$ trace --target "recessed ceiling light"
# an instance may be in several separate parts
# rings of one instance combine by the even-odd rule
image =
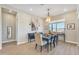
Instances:
[[[32,11],[32,8],[30,8],[30,11]]]

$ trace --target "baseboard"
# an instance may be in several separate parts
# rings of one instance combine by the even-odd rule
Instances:
[[[77,42],[67,41],[65,42],[70,43],[78,45],[78,43]]]
[[[1,51],[2,47],[0,44],[0,49]]]
[[[19,45],[27,43],[28,42],[25,41],[21,42],[17,42],[17,45]]]
[[[17,40],[8,40],[6,41],[1,42],[4,43],[16,41]]]
[[[64,43],[64,40],[57,40],[59,41],[63,41]]]

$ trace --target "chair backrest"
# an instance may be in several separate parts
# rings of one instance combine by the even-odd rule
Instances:
[[[28,33],[28,39],[35,39],[34,33]]]
[[[42,35],[41,34],[36,32],[35,35],[35,43],[39,45],[42,45],[43,41],[42,43]]]

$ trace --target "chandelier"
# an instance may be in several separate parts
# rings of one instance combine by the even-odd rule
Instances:
[[[50,9],[48,9],[48,15],[46,19],[46,22],[50,22],[51,20],[51,18],[49,14]]]

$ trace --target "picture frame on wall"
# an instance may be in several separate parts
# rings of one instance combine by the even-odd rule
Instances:
[[[75,30],[75,24],[74,23],[70,23],[68,24],[67,25],[67,29],[70,30]]]

